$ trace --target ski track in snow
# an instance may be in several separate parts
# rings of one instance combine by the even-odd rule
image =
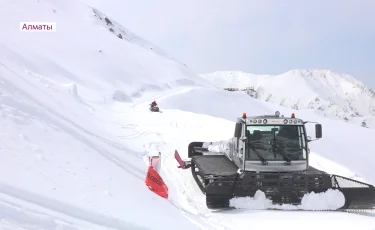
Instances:
[[[132,165],[119,158],[113,154],[107,151],[94,142],[86,138],[82,134],[78,133],[81,132],[101,142],[111,146],[117,149],[125,151],[128,153],[132,153],[135,155],[137,154],[119,144],[106,139],[95,134],[87,130],[79,125],[73,121],[57,113],[33,98],[29,94],[0,76],[0,80],[6,85],[6,87],[13,90],[19,94],[33,102],[37,105],[49,112],[49,114],[39,114],[39,112],[29,110],[28,112],[32,114],[37,117],[40,117],[49,123],[73,135],[79,140],[84,143],[89,147],[94,149],[101,155],[123,169],[127,172],[139,178],[144,178],[144,172],[138,169]],[[26,81],[26,80],[16,73],[7,67],[3,65],[7,69],[22,79]],[[69,125],[62,124],[62,122],[58,122],[54,117],[64,122]],[[34,87],[31,83],[27,81],[27,83],[32,85]],[[15,106],[10,104],[9,106]]]
[[[15,222],[23,226],[28,229],[40,229],[41,224],[45,230],[50,229],[67,229],[76,230],[81,229],[79,222],[88,222],[81,225],[86,229],[102,227],[122,230],[129,229],[141,230],[148,229],[143,227],[111,217],[96,213],[92,211],[85,210],[53,199],[30,193],[30,192],[4,184],[0,184],[0,213],[3,221]],[[20,200],[23,204],[18,204]],[[29,205],[24,205],[26,201]],[[15,201],[10,201],[9,197],[13,200]],[[24,221],[21,223],[18,221],[20,220]],[[91,224],[87,226],[87,223]]]

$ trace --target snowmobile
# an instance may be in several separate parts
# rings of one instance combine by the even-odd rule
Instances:
[[[152,107],[150,103],[150,108],[148,109],[152,112],[160,112],[159,107],[157,106]]]
[[[301,201],[304,195],[312,192],[321,193],[331,189],[340,191],[345,196],[345,202],[339,210],[368,209],[375,209],[375,186],[341,176],[326,173],[309,165],[309,150],[308,143],[322,138],[322,125],[316,122],[303,121],[293,114],[289,117],[285,117],[276,111],[275,115],[268,115],[247,117],[245,113],[237,119],[234,131],[234,136],[228,140],[213,142],[191,142],[188,146],[188,157],[192,159],[183,161],[176,149],[175,158],[179,164],[178,168],[186,169],[190,168],[194,179],[200,189],[206,197],[206,204],[209,209],[216,209],[229,208],[230,199],[237,197],[253,197],[259,189],[275,204],[284,204],[301,205]],[[315,123],[315,139],[307,136],[305,123]]]

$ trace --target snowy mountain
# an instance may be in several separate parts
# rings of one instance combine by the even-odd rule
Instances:
[[[100,8],[93,9],[75,0],[2,0],[0,11],[0,26],[2,33],[0,37],[0,171],[0,229],[25,230],[36,229],[51,230],[56,229],[63,230],[168,229],[205,229],[209,230],[240,229],[300,229],[302,220],[305,229],[317,229],[329,225],[342,229],[360,228],[366,230],[372,230],[375,225],[374,212],[367,212],[363,215],[338,212],[299,212],[254,210],[230,210],[223,212],[213,212],[207,209],[204,196],[192,179],[191,172],[178,169],[173,155],[175,148],[186,159],[188,144],[193,141],[213,141],[225,139],[233,135],[234,120],[245,111],[250,115],[272,114],[277,110],[286,115],[295,112],[298,117],[319,122],[324,126],[323,139],[311,144],[311,164],[318,169],[375,184],[373,155],[375,148],[368,144],[375,139],[375,131],[319,116],[309,111],[297,111],[252,98],[240,92],[229,92],[217,89],[157,47],[132,33],[110,16],[102,14]],[[145,184],[149,155],[162,154],[161,174],[169,190],[169,198],[165,199],[151,192]],[[23,21],[56,22],[57,32],[19,32],[19,23]],[[163,113],[149,113],[149,103],[155,99],[158,103]]]
[[[96,8],[92,8],[95,17],[99,18],[102,21],[101,24],[106,26],[111,33],[112,33],[120,39],[123,39],[133,44],[135,44],[150,50],[160,55],[176,62],[178,62],[179,61],[175,59],[166,53],[165,51],[135,34],[112,19],[111,19],[104,14]]]
[[[253,96],[262,100],[295,109],[312,109],[325,116],[334,116],[346,120],[353,120],[358,121],[364,119],[363,117],[367,116],[371,117],[375,116],[375,92],[363,83],[351,76],[346,74],[340,74],[325,70],[308,69],[306,70],[292,70],[279,75],[256,75],[239,71],[220,71],[201,75],[217,87],[222,88],[233,88],[242,90],[247,88],[253,91]]]

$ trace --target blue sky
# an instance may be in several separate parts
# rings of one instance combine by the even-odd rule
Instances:
[[[375,89],[375,0],[220,0],[83,0],[88,4],[99,6],[106,13],[135,33],[162,48],[198,73],[203,73],[221,70],[239,70],[259,74],[277,74],[298,68],[323,68],[338,72],[350,74]]]

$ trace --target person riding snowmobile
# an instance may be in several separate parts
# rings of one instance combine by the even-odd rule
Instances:
[[[153,108],[157,106],[156,100],[155,102],[154,100],[151,104],[151,108]]]
[[[151,108],[150,106],[150,111],[155,112],[159,112],[159,109],[157,105],[156,101],[154,101],[150,104]]]

